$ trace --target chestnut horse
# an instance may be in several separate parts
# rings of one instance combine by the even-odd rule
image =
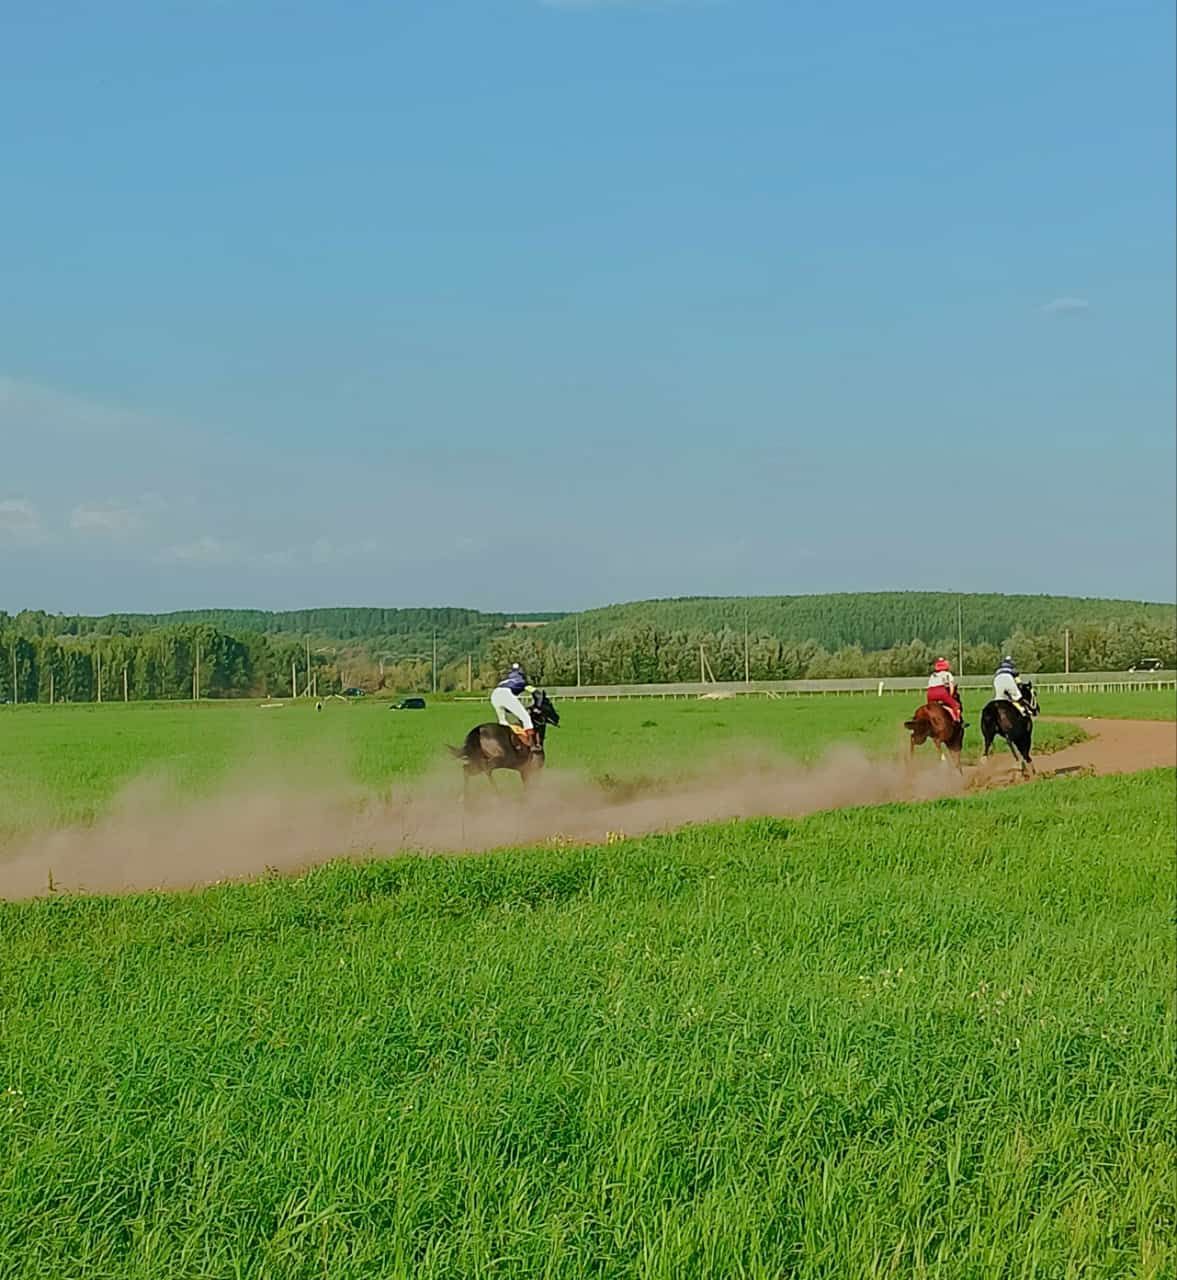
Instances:
[[[910,754],[914,754],[915,749],[930,739],[936,744],[943,762],[946,758],[945,751],[950,755],[957,770],[961,771],[961,754],[964,736],[964,725],[962,721],[955,719],[942,703],[927,703],[917,709],[912,718],[904,723],[904,727],[910,731]]]

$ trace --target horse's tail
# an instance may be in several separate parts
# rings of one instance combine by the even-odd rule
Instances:
[[[904,728],[910,731],[914,731],[917,727],[919,723],[917,720],[914,719],[904,722]]]
[[[464,745],[459,748],[447,745],[447,749],[454,758],[464,761],[468,761],[468,748]]]

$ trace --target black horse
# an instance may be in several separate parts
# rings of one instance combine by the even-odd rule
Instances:
[[[529,747],[519,732],[511,727],[493,722],[478,725],[468,733],[461,748],[449,747],[450,753],[462,761],[466,781],[477,775],[485,775],[493,786],[493,773],[507,768],[518,772],[524,785],[534,773],[543,768],[545,763],[545,740],[547,728],[559,726],[560,718],[546,693],[538,689],[533,691],[530,713],[535,731],[535,744]]]
[[[1039,706],[1031,681],[1025,681],[1018,684],[1024,704],[1032,714],[1027,717],[1006,699],[993,699],[983,707],[981,718],[981,730],[984,742],[984,757],[988,758],[994,738],[999,735],[1006,740],[1023,774],[1035,772],[1031,756],[1031,746],[1033,727],[1033,717],[1039,715]]]

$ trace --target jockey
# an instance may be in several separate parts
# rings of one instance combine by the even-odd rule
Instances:
[[[536,736],[531,715],[520,699],[520,694],[533,692],[533,688],[529,685],[520,665],[517,661],[511,667],[506,676],[491,693],[490,699],[500,725],[508,725],[508,713],[516,718],[522,726],[526,740],[530,746],[535,743]]]
[[[994,689],[996,699],[1012,702],[1022,714],[1028,717],[1030,713],[1023,701],[1019,681],[1019,673],[1012,657],[1007,655],[1002,660],[994,676]]]
[[[927,703],[941,703],[947,707],[955,720],[962,721],[963,711],[956,679],[953,674],[948,659],[940,658],[935,661],[933,672],[928,681],[927,696]]]

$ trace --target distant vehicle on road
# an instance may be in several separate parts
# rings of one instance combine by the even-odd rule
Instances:
[[[407,697],[391,705],[390,709],[395,710],[405,710],[426,709],[426,703],[424,698],[416,697]]]
[[[1130,673],[1139,672],[1144,672],[1159,671],[1163,669],[1163,663],[1161,659],[1153,657],[1139,659],[1135,664],[1128,669]]]
[[[365,696],[365,690],[358,688],[352,687],[343,690],[343,696],[348,697],[360,697]]]

